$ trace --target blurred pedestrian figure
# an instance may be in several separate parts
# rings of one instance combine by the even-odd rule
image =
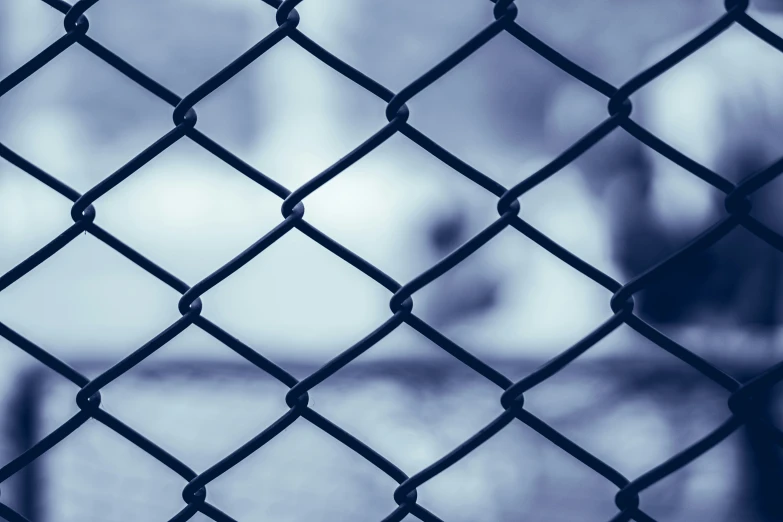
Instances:
[[[652,133],[706,167],[737,183],[771,164],[783,154],[779,137],[783,127],[783,54],[740,26],[734,26],[649,84],[635,96],[633,118]],[[620,130],[611,134],[598,148],[602,153],[588,152],[580,161],[591,184],[613,210],[614,257],[629,278],[638,275],[670,255],[724,216],[724,194]],[[690,257],[639,295],[637,310],[646,318],[659,323],[689,323],[766,328],[776,325],[780,319],[779,289],[782,263],[774,249],[744,230],[736,230],[706,251]],[[779,203],[783,186],[774,181],[751,196],[754,217],[776,230],[783,226],[783,210]],[[777,34],[783,34],[783,1],[766,0],[752,16]],[[651,65],[695,36],[698,30],[666,43],[642,63]],[[561,94],[568,111],[589,105],[588,96],[573,89]]]
[[[642,89],[634,98],[633,119],[671,146],[736,184],[755,174],[783,156],[783,53],[737,24]],[[628,279],[642,273],[669,256],[726,215],[723,193],[646,146],[617,131],[601,147],[609,146],[605,154],[588,153],[580,161],[588,178],[613,212],[614,255]],[[737,229],[707,250],[692,255],[641,293],[637,301],[637,312],[644,318],[659,323],[708,325],[712,327],[771,329],[781,322],[780,289],[783,264],[778,251],[745,230]],[[760,418],[771,415],[769,400],[764,398],[746,432],[746,461],[747,505],[755,507],[757,520],[783,520],[783,507],[777,494],[782,483],[779,451],[771,442]],[[783,230],[783,185],[778,179],[765,186],[750,198],[753,204],[752,215],[775,231]],[[783,35],[783,1],[769,0],[753,4],[759,11],[750,13],[756,20],[778,35]],[[663,44],[643,66],[649,66],[681,46],[699,32],[695,31]],[[563,96],[570,111],[579,104],[573,92]]]

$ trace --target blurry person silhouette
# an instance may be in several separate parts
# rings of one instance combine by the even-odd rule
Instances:
[[[783,101],[782,93],[783,54],[740,26],[734,26],[640,92],[639,122],[658,137],[736,184],[768,166],[783,155],[783,149],[778,138],[783,127]],[[646,311],[662,320],[693,319],[769,328],[780,322],[779,284],[782,259],[774,249],[744,230],[736,230],[710,249],[691,258],[652,290]],[[632,243],[649,244],[654,257],[657,249],[671,251],[699,233],[724,215],[723,194],[653,151],[645,148],[653,169],[645,199],[648,215],[656,225],[660,246],[654,247],[655,240],[625,240],[637,254],[624,254],[630,273],[639,273],[651,259],[634,259],[645,251]],[[783,219],[780,205],[781,185],[773,181],[751,197],[754,216],[771,228],[780,231]],[[783,2],[769,0],[755,16],[774,32],[783,35]],[[685,298],[674,300],[669,297],[676,288]],[[671,42],[670,50],[693,36],[686,35],[682,40]]]
[[[634,97],[633,119],[669,145],[736,184],[769,166],[783,155],[783,53],[737,24],[643,88]],[[591,185],[612,212],[613,254],[627,280],[653,267],[726,216],[724,194],[619,129],[578,160]],[[740,227],[703,252],[689,256],[638,295],[636,311],[644,318],[658,324],[699,325],[715,328],[772,330],[781,320],[780,284],[783,261],[778,251]],[[771,414],[770,400],[758,398],[756,415],[745,431],[745,505],[754,507],[757,520],[783,520],[783,507],[778,494],[783,480],[779,449],[772,444],[758,417]],[[783,230],[783,181],[776,179],[749,197],[753,205],[751,215],[778,233]],[[751,16],[777,35],[783,35],[783,0],[755,1]],[[564,90],[558,97],[553,111],[570,114],[585,107],[602,107],[578,90]],[[661,45],[638,70],[642,71],[698,34],[699,29]],[[744,379],[760,372],[760,368],[736,377]]]
[[[783,54],[737,24],[640,90],[634,97],[634,120],[670,145],[736,184],[783,157],[783,145],[778,140],[783,127]],[[726,215],[723,193],[636,140],[622,130],[617,130],[579,161],[600,198],[610,206],[613,215],[614,256],[628,278],[639,275],[678,250]],[[691,324],[768,329],[780,322],[779,288],[783,264],[776,250],[743,229],[737,229],[707,250],[688,257],[637,296],[637,312],[656,323]],[[783,210],[779,203],[783,186],[778,179],[761,188],[750,198],[753,204],[752,215],[774,230],[783,230]],[[783,2],[766,0],[752,16],[777,34],[783,34]],[[588,96],[572,90],[560,94],[561,111],[572,111],[594,101]],[[649,66],[694,37],[700,29],[664,44],[644,62]]]

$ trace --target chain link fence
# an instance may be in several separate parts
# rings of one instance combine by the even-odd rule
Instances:
[[[783,53],[783,40],[748,15],[749,1],[726,0],[725,14],[686,44],[618,87],[592,74],[528,32],[516,20],[520,7],[511,0],[498,0],[486,10],[495,19],[471,39],[396,94],[341,60],[299,30],[298,0],[263,0],[276,11],[277,28],[230,64],[182,98],[124,60],[89,35],[88,10],[99,0],[83,0],[72,5],[60,0],[42,0],[64,15],[65,34],[42,52],[0,81],[0,97],[6,94],[73,45],[78,44],[172,107],[174,128],[87,192],[81,194],[0,143],[0,156],[71,201],[73,225],[0,278],[0,292],[55,254],[81,234],[88,233],[182,295],[178,306],[182,317],[127,357],[92,379],[0,322],[0,335],[80,389],[75,397],[79,412],[0,469],[0,484],[15,475],[93,418],[178,474],[186,483],[181,492],[184,506],[170,521],[186,521],[198,513],[218,522],[235,520],[208,500],[209,485],[297,422],[308,422],[351,450],[399,485],[388,493],[398,505],[383,522],[400,521],[410,515],[425,522],[442,520],[417,498],[417,489],[464,458],[518,420],[614,486],[617,511],[611,522],[655,520],[640,507],[643,491],[693,462],[745,424],[754,424],[777,443],[783,442],[783,434],[761,414],[761,405],[772,386],[783,377],[783,365],[776,365],[742,383],[634,315],[634,294],[654,284],[690,256],[709,248],[740,226],[778,250],[783,250],[783,237],[750,215],[750,196],[782,173],[783,159],[736,184],[684,155],[633,121],[632,95],[736,23]],[[724,194],[727,215],[669,258],[622,284],[573,254],[519,217],[520,198],[554,175],[608,135],[621,129]],[[725,420],[697,442],[639,477],[626,477],[526,409],[525,393],[553,376],[615,330],[625,324],[726,390]],[[510,187],[503,186],[448,151],[410,124],[407,102],[504,31],[565,72],[608,98],[608,117],[543,168]],[[455,343],[414,313],[414,294],[440,277],[510,226],[571,267],[612,293],[609,317],[587,336],[517,382]],[[329,67],[386,102],[387,124],[347,155],[298,188],[286,188],[237,157],[197,128],[196,105],[287,37]],[[400,283],[305,221],[305,199],[398,132],[497,198],[498,219],[413,280]],[[364,338],[300,380],[202,315],[201,297],[295,228],[390,292],[391,317]],[[404,323],[408,325],[496,387],[503,412],[453,450],[412,476],[342,427],[310,407],[309,391],[325,382]],[[96,224],[94,203],[168,148],[186,137],[282,200],[282,222],[240,254],[192,287]],[[124,375],[192,325],[204,331],[289,389],[284,398],[288,410],[251,439],[200,473],[101,407],[101,390]],[[0,502],[0,516],[11,522],[28,520],[5,504]]]

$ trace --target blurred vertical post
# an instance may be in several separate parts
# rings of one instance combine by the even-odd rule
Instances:
[[[769,425],[775,423],[775,403],[771,389],[766,391],[754,399],[752,417],[740,434],[743,438],[742,445],[744,483],[746,486],[744,498],[739,498],[740,502],[746,504],[748,508],[745,513],[752,512],[757,520],[765,522],[783,521],[783,501],[780,496],[783,491],[783,460],[780,449],[774,438],[770,434]],[[758,368],[752,374],[742,377],[752,377],[762,372],[764,368]]]

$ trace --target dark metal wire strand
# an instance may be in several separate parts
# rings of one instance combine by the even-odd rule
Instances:
[[[234,522],[233,517],[206,501],[208,484],[272,440],[301,417],[349,448],[399,484],[391,494],[399,506],[383,521],[400,521],[409,515],[426,522],[442,520],[418,502],[416,489],[480,447],[516,419],[619,488],[615,501],[619,511],[612,521],[653,521],[639,506],[641,492],[699,457],[753,418],[755,397],[783,379],[783,362],[744,384],[662,333],[633,313],[634,295],[678,268],[686,257],[705,250],[739,226],[783,252],[783,236],[749,215],[749,197],[783,172],[783,158],[736,185],[672,147],[631,119],[631,96],[736,23],[771,46],[783,52],[783,39],[747,14],[748,0],[727,0],[725,14],[689,42],[616,88],[530,33],[518,20],[518,9],[513,0],[495,0],[485,28],[397,93],[392,91],[320,46],[298,29],[300,0],[263,0],[276,11],[277,28],[186,96],[181,97],[94,39],[89,33],[88,10],[100,0],[81,0],[71,5],[62,0],[41,0],[64,15],[65,33],[48,47],[0,81],[0,97],[14,89],[76,43],[172,108],[174,128],[82,195],[1,143],[0,156],[73,203],[71,215],[75,223],[0,277],[0,292],[60,251],[81,233],[88,233],[182,295],[178,305],[182,317],[145,344],[91,380],[21,334],[0,323],[0,335],[46,367],[77,386],[78,413],[0,469],[0,483],[24,468],[93,418],[187,481],[182,493],[185,505],[170,521],[183,522],[200,513],[217,522]],[[619,128],[724,194],[728,215],[684,247],[623,285],[556,243],[518,216],[522,196],[561,171],[575,159]],[[631,481],[524,408],[524,392],[546,381],[622,325],[628,326],[726,390],[729,419],[677,455]],[[406,103],[504,31],[556,67],[607,98],[609,117],[538,171],[507,188],[454,155],[408,122],[410,114]],[[412,313],[414,294],[448,272],[509,226],[611,293],[606,320],[585,337],[516,383]],[[305,199],[382,144],[397,132],[497,198],[498,218],[443,259],[408,282],[401,283],[305,221]],[[198,130],[196,105],[286,38],[333,70],[383,101],[388,123],[336,163],[295,189],[286,188]],[[457,448],[410,477],[388,459],[308,406],[309,392],[373,346],[404,323],[502,390],[498,399],[504,412]],[[389,291],[391,316],[365,337],[301,380],[202,315],[201,297],[295,229]],[[282,200],[283,220],[251,246],[192,287],[96,224],[94,203],[184,136]],[[252,439],[200,474],[100,406],[100,390],[139,364],[193,324],[290,389],[283,398],[290,410]],[[30,522],[1,502],[0,517],[11,522]],[[783,433],[770,424],[767,431],[775,442],[783,445]]]

